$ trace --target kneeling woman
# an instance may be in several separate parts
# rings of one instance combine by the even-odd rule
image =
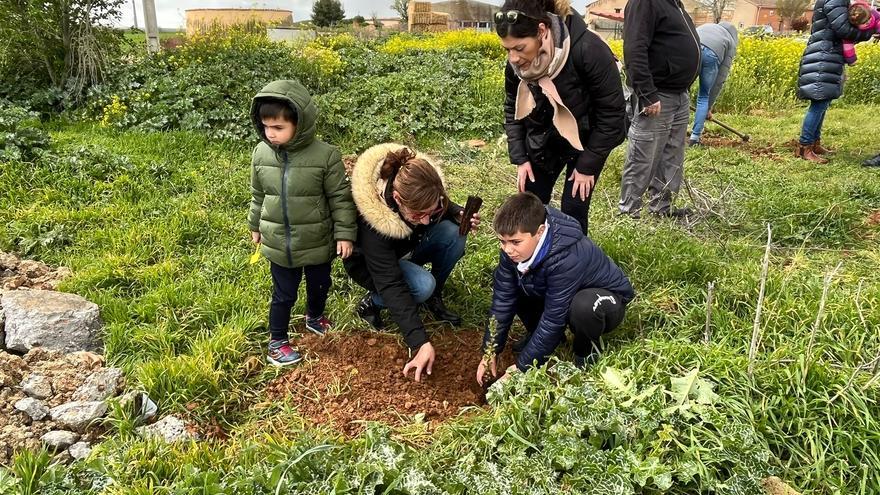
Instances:
[[[404,374],[414,368],[416,381],[420,381],[422,372],[431,373],[435,352],[427,336],[418,306],[423,303],[436,319],[459,325],[462,319],[447,309],[442,301],[442,289],[455,265],[464,254],[465,238],[458,234],[463,208],[449,200],[443,180],[442,172],[425,157],[397,144],[388,143],[371,147],[360,156],[352,173],[352,192],[358,212],[358,233],[354,254],[344,261],[345,269],[354,281],[370,292],[358,304],[358,315],[377,328],[383,327],[380,308],[388,308],[394,321],[399,327],[407,345],[416,355],[403,369]],[[479,223],[479,216],[475,214],[471,221],[473,230]],[[431,263],[430,273],[422,266]]]

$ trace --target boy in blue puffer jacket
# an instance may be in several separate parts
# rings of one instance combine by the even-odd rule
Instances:
[[[617,265],[583,233],[578,222],[573,218],[551,207],[545,207],[536,195],[524,191],[507,199],[494,216],[493,226],[501,244],[500,262],[494,273],[494,289],[491,315],[497,322],[495,343],[496,355],[503,351],[514,316],[518,316],[528,332],[516,361],[507,371],[524,371],[531,366],[544,364],[564,339],[566,326],[570,327],[574,335],[573,348],[576,366],[583,367],[598,350],[600,336],[618,326],[623,320],[626,306],[634,297],[634,291],[627,277]],[[477,381],[482,384],[487,368],[497,377],[496,362],[481,362],[477,371]],[[488,345],[490,336],[487,329],[483,346]]]

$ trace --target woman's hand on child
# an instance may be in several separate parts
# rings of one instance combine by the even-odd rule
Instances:
[[[352,254],[353,248],[353,243],[350,241],[346,241],[337,241],[336,250],[337,255],[344,259],[348,258]]]
[[[261,236],[260,232],[251,232],[252,237],[252,241],[255,243],[261,243]]]
[[[433,347],[430,342],[425,342],[419,349],[415,357],[404,366],[403,371],[404,376],[407,376],[410,369],[415,369],[415,381],[420,383],[423,370],[430,376],[436,355]]]
[[[577,197],[578,193],[582,202],[585,201],[587,197],[589,197],[595,181],[595,176],[582,174],[575,170],[574,169],[568,180],[574,182],[572,189],[572,197]]]
[[[471,228],[469,232],[476,232],[481,222],[481,217],[479,213],[474,213],[470,221]],[[463,217],[464,211],[459,212],[459,223],[464,220],[460,217]]]
[[[487,361],[485,359],[481,359],[477,369],[476,376],[477,381],[480,386],[484,385],[484,380],[487,369],[491,372],[492,377],[497,377],[497,361],[494,357],[487,365]]]

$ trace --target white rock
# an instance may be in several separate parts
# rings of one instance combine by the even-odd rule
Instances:
[[[45,446],[53,450],[59,450],[66,449],[79,439],[79,435],[73,432],[61,430],[57,430],[48,432],[41,437],[41,440]]]
[[[122,370],[118,368],[105,368],[89,376],[85,381],[73,394],[72,399],[76,401],[101,401],[109,398],[115,396],[122,387],[124,383]]]
[[[129,391],[119,397],[119,404],[125,409],[133,413],[135,418],[135,424],[141,424],[148,423],[154,419],[158,411],[158,407],[156,403],[150,399],[148,395],[144,392],[133,391]]]
[[[25,413],[35,421],[40,421],[47,417],[50,412],[43,402],[39,400],[30,397],[26,397],[17,401],[14,405],[16,409]]]
[[[107,404],[102,401],[76,401],[60,405],[50,410],[52,420],[76,431],[82,431],[102,417],[103,417],[107,410]]]
[[[30,397],[38,399],[45,399],[51,397],[53,393],[53,388],[49,379],[43,375],[39,374],[32,374],[21,382],[21,387],[24,393]]]
[[[70,446],[69,451],[70,454],[73,459],[78,460],[86,458],[91,452],[91,448],[89,443],[80,441]]]
[[[72,352],[82,350],[96,351],[102,349],[100,338],[102,324],[98,306],[77,295],[51,291],[35,290],[7,291],[2,294],[2,304],[6,315],[5,332],[5,343],[7,348],[15,351],[26,352],[37,346],[65,352]]]
[[[144,437],[158,437],[169,443],[188,440],[198,440],[198,435],[188,432],[186,429],[184,421],[172,415],[169,415],[154,424],[137,428],[138,433]]]

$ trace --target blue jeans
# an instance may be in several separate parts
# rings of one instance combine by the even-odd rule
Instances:
[[[699,141],[704,128],[705,121],[711,106],[709,99],[711,91],[716,81],[720,65],[717,55],[708,47],[702,45],[702,54],[701,58],[702,62],[699,78],[699,88],[696,103],[696,108],[694,122],[691,137],[691,141]]]
[[[445,283],[459,259],[464,255],[466,237],[458,235],[458,225],[451,221],[444,220],[428,229],[423,239],[414,249],[409,260],[403,259],[399,260],[399,264],[414,300],[418,303],[422,303],[435,294],[439,296]],[[372,300],[377,307],[385,307],[383,301],[378,293],[372,293]],[[431,269],[430,273],[422,267],[427,263],[431,263]]]
[[[831,100],[811,100],[810,105],[804,118],[801,135],[798,142],[803,145],[810,145],[821,139],[821,130],[824,120],[826,112],[831,103]]]

